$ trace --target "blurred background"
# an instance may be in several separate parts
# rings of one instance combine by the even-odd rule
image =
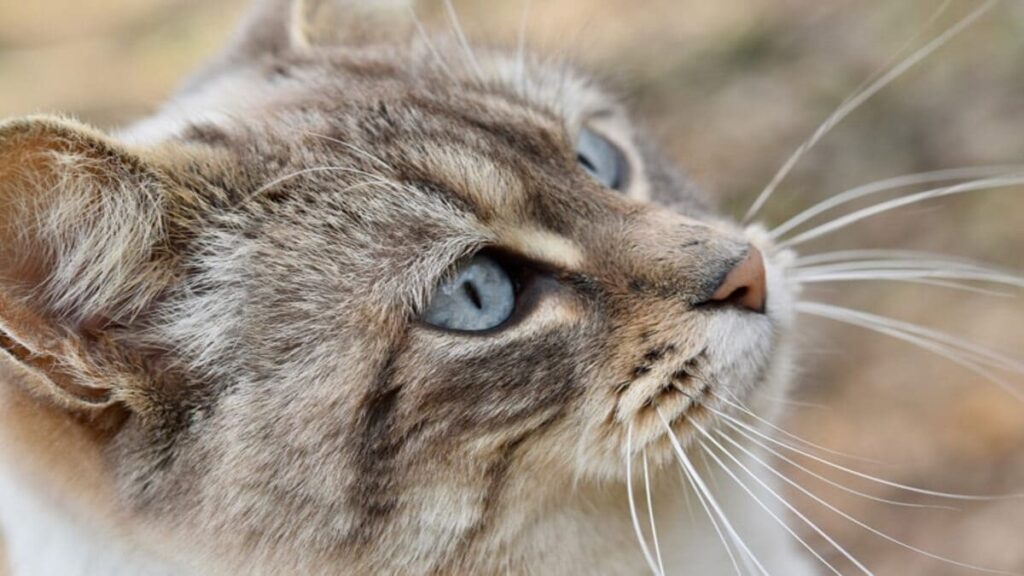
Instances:
[[[526,37],[534,50],[563,56],[591,70],[617,90],[696,183],[716,197],[728,213],[741,214],[787,156],[845,98],[916,37],[917,47],[980,4],[971,0],[715,0],[534,0],[525,21]],[[975,374],[886,336],[821,321],[804,321],[800,332],[804,347],[798,390],[788,404],[787,430],[827,447],[871,460],[835,459],[843,464],[899,482],[945,491],[987,494],[1024,492],[1024,404]],[[820,199],[864,183],[900,174],[966,166],[1024,163],[1024,2],[1004,2],[967,32],[915,68],[845,121],[801,163],[762,213],[766,222],[776,224]],[[220,46],[246,5],[246,0],[0,0],[0,117],[59,110],[106,128],[122,125],[151,112],[188,72]],[[1024,271],[1024,188],[973,193],[922,204],[866,221],[801,249],[807,253],[838,249],[909,248],[977,258]],[[917,547],[964,561],[1012,571],[1024,571],[1024,501],[954,502],[956,510],[910,509],[868,501],[839,491],[790,467],[793,477],[859,519]],[[1019,291],[1010,297],[957,292],[943,287],[878,282],[819,285],[806,297],[935,327],[1020,357],[1024,347],[1024,310]],[[967,574],[966,570],[932,560],[880,539],[790,490],[791,500],[878,574]],[[455,0],[469,37],[515,45],[527,0]],[[872,494],[922,503],[936,501],[877,488],[803,459],[803,465]],[[845,572],[851,567],[821,539],[807,533],[810,542]],[[436,2],[422,7],[423,18],[436,29],[444,29],[443,13]],[[921,29],[945,3],[947,8],[927,31]],[[1009,383],[1024,391],[1024,378],[1009,374]]]

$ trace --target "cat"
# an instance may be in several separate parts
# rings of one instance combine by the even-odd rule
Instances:
[[[799,306],[794,253],[760,225],[745,226],[724,216],[663,157],[615,98],[579,71],[521,52],[470,48],[461,32],[452,38],[428,35],[401,1],[260,0],[222,54],[192,78],[161,112],[117,134],[106,134],[64,117],[32,117],[0,123],[0,416],[0,516],[10,567],[15,575],[416,574],[727,574],[741,571],[799,576],[817,573],[814,559],[794,546],[780,503],[752,498],[728,477],[756,459],[792,379],[794,318]],[[690,505],[705,509],[713,521],[694,522]],[[777,480],[766,475],[753,481],[770,490]]]

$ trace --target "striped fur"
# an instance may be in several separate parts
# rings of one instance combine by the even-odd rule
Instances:
[[[791,289],[782,274],[787,260],[761,235],[724,220],[652,148],[613,98],[575,70],[531,57],[521,71],[513,55],[483,49],[470,57],[455,40],[423,37],[344,3],[268,1],[258,5],[226,52],[193,79],[163,112],[114,137],[61,119],[31,119],[0,125],[0,190],[6,203],[0,228],[19,241],[3,245],[2,300],[5,350],[21,374],[4,376],[5,470],[91,545],[67,548],[99,556],[104,542],[120,542],[144,560],[124,558],[125,570],[206,574],[639,574],[645,570],[626,509],[624,455],[627,426],[653,459],[658,505],[678,521],[663,536],[686,544],[668,552],[675,564],[706,575],[726,566],[708,529],[681,522],[679,482],[654,407],[664,410],[685,442],[692,438],[691,421],[710,422],[710,413],[687,399],[699,394],[711,405],[724,393],[758,406],[760,394],[780,395],[787,380]],[[510,328],[484,336],[459,336],[421,326],[415,319],[433,288],[460,258],[485,247],[503,250],[544,272],[534,295]],[[770,299],[766,316],[697,306],[744,255],[751,240],[769,257]],[[573,141],[585,123],[606,134],[632,159],[633,179],[626,195],[602,188],[577,167]],[[802,573],[772,529],[753,544],[776,557],[785,574]],[[48,254],[39,271],[12,264],[29,253]]]

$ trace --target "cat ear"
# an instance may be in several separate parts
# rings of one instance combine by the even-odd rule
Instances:
[[[411,10],[415,0],[259,0],[242,22],[228,51],[227,60],[250,59],[267,54],[277,54],[294,50],[304,51],[319,46],[354,45],[400,40],[408,37],[412,26]]]
[[[65,119],[39,117],[0,123],[0,354],[22,366],[35,376],[26,379],[35,391],[65,408],[80,410],[104,408],[133,395],[130,372],[116,368],[126,358],[105,332],[106,328],[134,317],[169,279],[168,250],[160,250],[163,239],[162,199],[165,186],[157,172],[139,158],[96,130]]]
[[[412,21],[410,11],[413,4],[412,0],[293,0],[290,36],[293,47],[303,49],[319,46],[354,45],[401,40],[408,37]]]

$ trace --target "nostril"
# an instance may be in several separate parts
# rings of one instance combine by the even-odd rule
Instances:
[[[728,273],[708,301],[736,305],[760,313],[764,312],[767,295],[766,276],[763,255],[756,247],[751,246],[745,258]]]

